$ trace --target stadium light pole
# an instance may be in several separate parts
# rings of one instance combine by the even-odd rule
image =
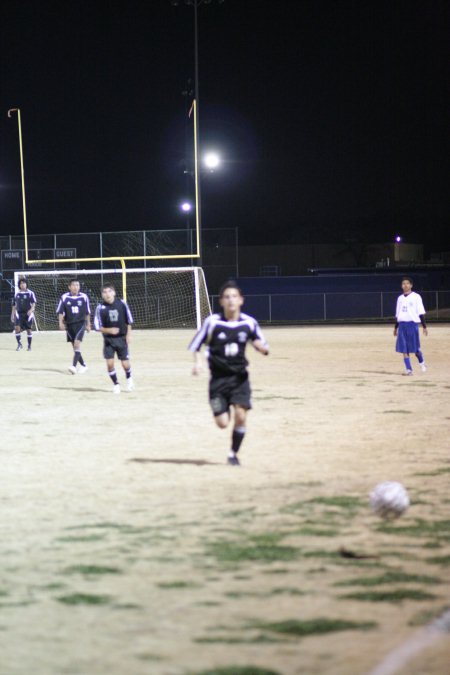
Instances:
[[[17,113],[18,124],[19,142],[20,161],[21,169],[22,197],[24,230],[25,258],[26,263],[28,263],[28,240],[27,227],[26,210],[25,187],[24,169],[23,152],[22,132],[21,121],[21,116],[19,108],[12,108],[8,110],[8,117],[11,118],[13,111]]]
[[[202,225],[201,202],[201,185],[199,165],[199,80],[198,31],[198,10],[201,5],[211,4],[212,0],[184,0],[183,4],[193,7],[194,15],[194,99],[195,103],[194,112],[194,178],[196,190],[196,220],[198,236],[198,243],[199,265],[202,266]],[[181,0],[171,0],[171,5],[178,6],[181,4]],[[218,4],[222,4],[225,0],[217,0]]]

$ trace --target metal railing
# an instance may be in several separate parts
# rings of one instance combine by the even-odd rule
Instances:
[[[260,322],[277,324],[303,322],[328,322],[348,320],[361,321],[385,321],[394,317],[398,292],[325,292],[321,293],[245,295],[244,311],[253,316]],[[450,290],[441,290],[437,291],[420,291],[429,320],[450,320]],[[219,311],[218,296],[211,296],[211,305],[214,312]]]

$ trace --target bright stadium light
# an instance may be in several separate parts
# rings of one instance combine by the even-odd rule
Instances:
[[[401,243],[402,240],[400,236],[398,234],[395,238],[395,242],[397,243]]]
[[[210,171],[215,171],[213,170],[217,169],[220,164],[220,156],[215,152],[209,152],[204,156],[203,161],[205,165]]]
[[[184,213],[189,213],[192,209],[192,205],[190,202],[184,201],[186,202],[181,203],[180,208]]]

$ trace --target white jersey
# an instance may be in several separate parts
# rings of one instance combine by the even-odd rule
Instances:
[[[421,296],[418,293],[412,292],[407,295],[402,294],[398,297],[396,311],[396,318],[397,322],[408,322],[421,323],[420,316],[426,314]]]

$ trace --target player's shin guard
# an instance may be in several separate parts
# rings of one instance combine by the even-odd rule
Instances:
[[[108,374],[114,384],[118,384],[118,380],[116,372],[114,368],[113,370],[108,372]]]
[[[244,438],[246,431],[246,427],[237,427],[233,429],[232,438],[232,451],[237,454]]]

